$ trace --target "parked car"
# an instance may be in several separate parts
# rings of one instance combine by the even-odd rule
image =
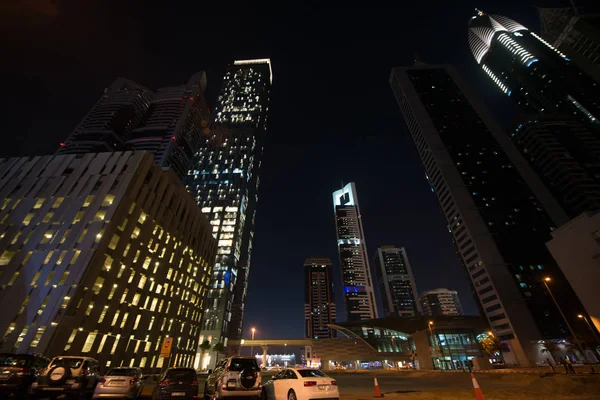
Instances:
[[[325,399],[339,399],[339,393],[336,380],[315,369],[308,369],[290,368],[284,370],[276,375],[270,380],[264,384],[261,396],[262,400],[279,400],[283,399],[292,400]]]
[[[260,369],[254,357],[229,357],[219,362],[213,371],[209,369],[209,375],[206,381],[204,389],[204,399],[214,399],[230,397],[256,397],[260,396],[261,390],[261,374]]]
[[[157,390],[154,392],[153,399],[158,400],[175,399],[198,399],[198,378],[195,369],[191,368],[170,368],[166,371],[165,371],[159,380]]]
[[[142,376],[141,381],[141,392],[139,396],[141,398],[151,398],[158,385],[158,381],[160,376],[156,374],[148,374]]]
[[[142,372],[140,368],[116,367],[118,368],[113,368],[99,380],[94,392],[93,399],[111,398],[128,399],[137,399],[141,393],[141,386]]]
[[[36,399],[41,398],[49,398],[53,399],[65,395],[68,397],[90,397],[93,393],[99,378],[98,371],[98,361],[90,357],[78,356],[62,356],[53,358],[47,368],[39,374],[38,380],[31,385],[32,391],[32,398]]]
[[[49,360],[41,355],[27,354],[12,354],[2,353],[0,356],[0,398],[4,398],[8,397],[12,394],[18,399],[22,399],[26,397],[31,385],[37,377],[40,371],[48,366]]]

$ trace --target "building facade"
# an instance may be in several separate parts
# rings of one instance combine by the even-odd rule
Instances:
[[[552,231],[552,238],[546,245],[580,299],[585,308],[571,311],[580,314],[595,327],[596,332],[600,332],[600,304],[597,291],[600,286],[600,213],[585,213]],[[595,341],[596,345],[600,345],[597,341],[600,335],[593,336],[588,334],[586,338],[591,341]],[[579,321],[583,325],[586,321]],[[547,284],[552,285],[553,280]]]
[[[458,295],[457,291],[444,288],[439,288],[429,291],[423,292],[419,300],[423,311],[423,315],[427,316],[454,315],[454,316],[463,315],[462,307]]]
[[[577,9],[569,8],[538,8],[542,29],[542,36],[555,47],[570,57],[575,64],[598,82],[600,82],[600,14],[596,13],[580,13]]]
[[[66,140],[61,145],[57,154],[81,154],[97,152],[103,152],[122,151],[126,149],[126,143],[135,127],[140,123],[149,105],[153,95],[152,91],[132,81],[120,77],[106,89],[101,98]]]
[[[554,114],[520,115],[510,136],[515,144],[571,219],[584,212],[600,210],[600,139],[581,122],[566,115]]]
[[[208,134],[203,137],[186,180],[188,191],[210,221],[214,237],[218,239],[218,250],[211,280],[201,338],[214,344],[220,341],[226,345],[229,339],[240,339],[242,335],[243,320],[251,260],[259,182],[259,171],[262,158],[264,138],[266,134],[272,77],[270,59],[236,61],[228,68],[217,100]],[[214,363],[208,352],[201,366],[205,368]]]
[[[355,184],[349,183],[341,189],[333,192],[333,201],[341,269],[344,288],[344,301],[346,321],[356,321],[372,319],[378,317],[369,262]]]
[[[559,112],[575,116],[597,128],[600,121],[600,84],[571,62],[569,57],[536,34],[518,23],[503,16],[489,15],[479,11],[469,22],[469,43],[473,54],[477,62],[491,79],[499,86],[502,91],[512,98],[523,111],[530,113],[552,113]]]
[[[2,159],[0,163],[0,298],[3,309],[0,318],[0,352],[40,352],[49,356],[90,354],[106,367],[124,365],[153,369],[162,367],[164,360],[159,357],[161,343],[166,336],[174,339],[169,365],[194,366],[200,332],[203,305],[216,248],[209,224],[176,176],[153,164],[152,154],[145,152],[115,152],[109,153]]]
[[[504,356],[508,364],[530,365],[543,360],[539,347],[533,343],[545,338],[564,338],[569,336],[568,330],[542,281],[544,276],[553,274],[561,283],[554,293],[562,307],[576,309],[581,305],[545,246],[552,230],[567,221],[568,217],[508,137],[494,121],[453,67],[445,65],[396,68],[391,71],[390,83],[425,169],[427,179],[438,200],[461,262],[469,275],[483,315],[487,318],[495,335],[510,345],[511,353]]]
[[[207,81],[205,72],[201,71],[193,75],[185,85],[160,89],[154,94],[142,119],[132,132],[127,143],[129,149],[136,151],[145,150],[154,154],[156,164],[164,168],[169,168],[182,180],[187,174],[193,157],[204,135],[208,135],[208,126],[210,113],[204,97]]]
[[[335,331],[329,326],[336,323],[336,308],[334,294],[334,288],[332,274],[332,264],[330,259],[326,258],[310,258],[305,260],[304,265],[305,302],[304,303],[305,327],[305,337],[314,339],[325,338],[335,338]]]
[[[376,274],[378,281],[383,308],[385,316],[395,315],[406,316],[416,316],[420,314],[420,305],[418,301],[416,286],[411,266],[408,259],[405,249],[392,246],[382,246],[378,248],[374,261]]]

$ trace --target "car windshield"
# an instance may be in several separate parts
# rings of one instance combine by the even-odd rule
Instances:
[[[195,371],[191,369],[171,369],[166,374],[165,379],[173,381],[192,381],[197,379],[196,376]]]
[[[258,370],[258,367],[256,362],[257,361],[252,359],[234,358],[231,362],[229,369],[231,371],[241,371],[247,368],[250,368]]]
[[[105,375],[108,376],[136,376],[137,374],[137,370],[132,368],[114,368],[116,369],[112,369]]]
[[[324,377],[328,377],[324,373],[318,370],[310,370],[306,369],[308,370],[297,370],[298,374],[299,374],[304,378],[313,377],[317,377],[321,378]]]
[[[80,368],[84,360],[81,358],[68,358],[58,357],[53,359],[51,364],[49,367],[51,368],[57,366],[67,366],[72,369],[76,369]]]
[[[31,359],[25,355],[0,355],[0,367],[26,367]]]

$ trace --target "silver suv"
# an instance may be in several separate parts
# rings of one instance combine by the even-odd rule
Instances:
[[[261,384],[261,373],[255,358],[251,357],[242,357],[238,356],[224,359],[218,363],[214,370],[209,370],[209,375],[205,384],[204,391],[204,399],[208,400],[231,397],[259,397],[262,389]]]
[[[98,373],[98,361],[90,357],[78,356],[63,356],[53,358],[45,371],[41,372],[37,380],[31,385],[33,399],[43,398],[72,397],[82,398],[91,397],[99,378]]]

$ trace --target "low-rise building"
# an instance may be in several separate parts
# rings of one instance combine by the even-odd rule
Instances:
[[[48,355],[93,355],[105,367],[120,365],[160,368],[164,359],[159,356],[162,342],[167,336],[174,340],[168,365],[193,366],[196,359],[203,305],[216,248],[210,225],[175,174],[153,164],[153,156],[146,152],[118,152],[112,153],[65,155],[0,159],[0,305],[0,352],[39,352]]]

